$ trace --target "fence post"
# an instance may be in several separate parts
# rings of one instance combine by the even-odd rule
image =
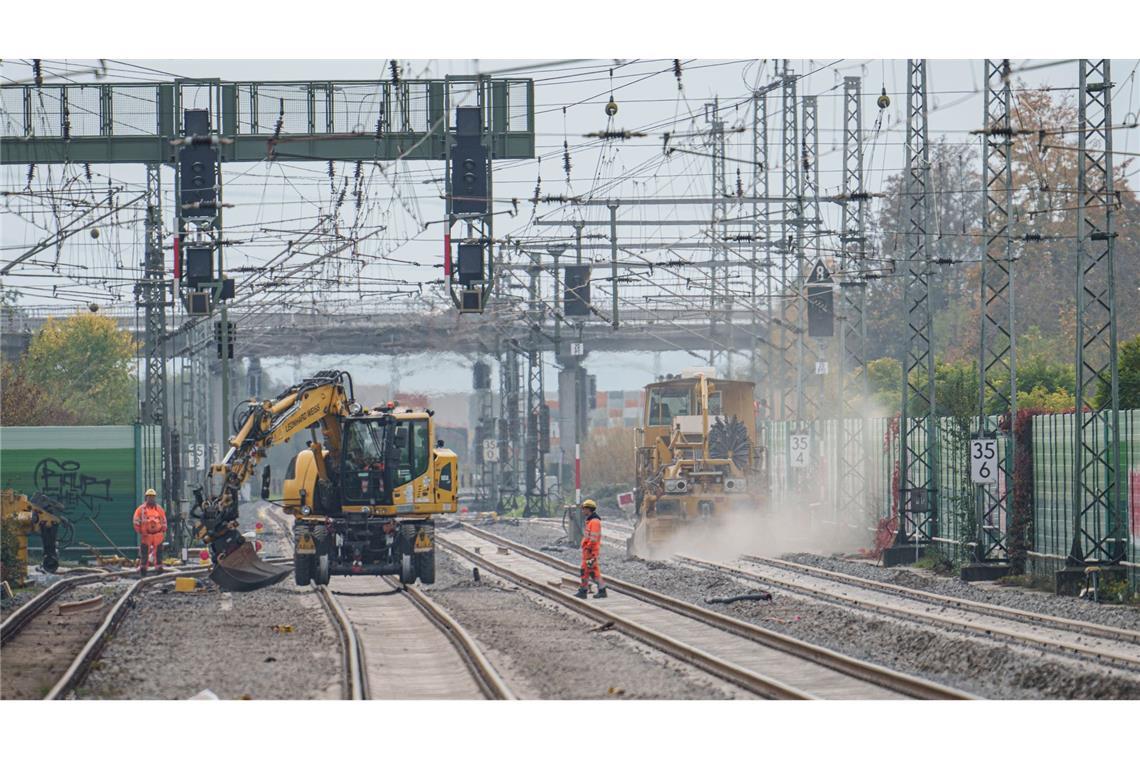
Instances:
[[[1030,410],[1019,410],[1012,424],[1013,431],[1014,453],[1012,495],[1012,506],[1007,536],[1008,555],[1011,574],[1022,575],[1026,572],[1027,552],[1033,548],[1034,495],[1033,439],[1033,426],[1034,412]]]

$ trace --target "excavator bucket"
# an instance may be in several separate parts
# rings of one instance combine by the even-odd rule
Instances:
[[[225,591],[238,592],[252,591],[278,583],[291,573],[292,568],[288,566],[273,565],[260,560],[251,541],[245,541],[237,548],[216,561],[209,578]]]

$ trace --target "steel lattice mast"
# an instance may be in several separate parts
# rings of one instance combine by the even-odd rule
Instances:
[[[1114,210],[1110,60],[1080,60],[1079,69],[1078,264],[1077,278],[1076,407],[1074,426],[1074,521],[1069,563],[1118,562],[1125,556],[1128,530],[1121,489],[1118,368],[1117,364],[1114,274]]]
[[[808,333],[807,312],[806,281],[812,266],[807,260],[803,238],[805,229],[810,225],[812,229],[812,247],[814,261],[819,261],[821,248],[821,228],[818,186],[818,161],[817,96],[803,96],[802,101],[802,123],[800,161],[802,200],[800,204],[801,214],[797,226],[798,243],[796,264],[797,336],[797,405],[799,418],[813,419],[821,417],[822,393],[818,398],[808,392],[806,375],[815,368],[816,359],[823,351],[817,352]]]
[[[1011,100],[1008,59],[988,60],[984,62],[986,82],[984,101],[982,180],[984,194],[982,219],[985,250],[981,270],[981,298],[980,375],[978,409],[978,430],[984,434],[994,434],[987,413],[987,397],[1000,412],[1009,414],[1010,424],[1004,455],[998,458],[999,480],[995,484],[980,485],[977,490],[977,531],[974,558],[978,561],[1003,559],[1007,552],[1005,527],[1007,523],[1008,497],[1014,478],[1014,425],[1017,409],[1015,317],[1012,222],[1011,213],[1013,207]]]
[[[900,425],[900,507],[896,544],[926,542],[936,533],[938,503],[936,419],[935,414],[935,382],[930,293],[931,272],[929,159],[926,60],[908,60],[906,173],[903,191],[907,210],[905,223],[906,263],[904,274],[904,304],[907,314],[906,346],[902,368],[904,376]]]
[[[794,325],[793,312],[800,310],[792,291],[794,284],[789,275],[789,270],[799,262],[801,229],[797,222],[802,219],[802,201],[800,192],[797,85],[797,78],[785,67],[782,82],[783,129],[782,134],[782,190],[783,202],[781,226],[782,239],[779,248],[780,257],[777,296],[782,304],[779,311],[782,316],[778,331],[779,339],[776,343],[781,357],[778,378],[780,393],[779,415],[782,420],[790,419],[796,398],[796,388],[792,383],[798,371],[791,357],[792,349],[790,325]],[[794,416],[801,416],[801,410],[797,405]]]
[[[771,256],[768,240],[769,227],[768,223],[769,203],[752,201],[752,231],[750,245],[750,270],[751,355],[750,378],[755,383],[770,383],[771,365],[772,360],[770,334],[765,350],[761,351],[759,345],[759,332],[760,272],[759,247],[762,239],[766,250],[764,275],[765,283],[764,293],[767,297],[771,294],[770,270]],[[751,193],[753,197],[765,197],[769,194],[768,171],[767,102],[766,93],[758,90],[753,93],[752,130],[752,164]],[[771,328],[769,307],[769,333]]]
[[[839,323],[840,380],[838,386],[842,397],[840,406],[844,440],[839,453],[840,465],[839,504],[840,512],[855,508],[862,512],[867,506],[866,482],[867,448],[863,411],[857,402],[866,400],[869,394],[865,358],[866,332],[864,318],[866,293],[865,202],[867,195],[864,185],[861,95],[861,77],[844,77],[844,103],[843,194],[847,198],[842,207],[840,242],[842,250],[840,279],[841,313]]]
[[[712,160],[712,196],[711,220],[709,234],[714,267],[710,272],[709,309],[710,341],[716,341],[717,335],[716,325],[718,309],[723,312],[725,326],[731,326],[729,273],[727,239],[727,189],[724,121],[720,118],[718,100],[706,105],[706,119],[711,125],[709,140]],[[709,349],[709,364],[713,365],[717,351],[714,347]],[[732,352],[728,350],[726,358],[731,375]],[[721,270],[718,281],[717,263]]]

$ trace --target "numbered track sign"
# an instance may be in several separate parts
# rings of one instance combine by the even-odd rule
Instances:
[[[971,479],[974,484],[992,484],[997,482],[998,462],[998,446],[996,436],[992,435],[972,438],[970,442],[970,463]]]
[[[805,468],[808,464],[810,445],[810,434],[793,434],[789,436],[790,460],[790,466],[793,468]]]

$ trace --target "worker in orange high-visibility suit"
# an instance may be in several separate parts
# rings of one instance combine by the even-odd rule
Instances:
[[[156,501],[156,491],[150,487],[145,493],[145,501],[135,510],[133,523],[135,531],[139,534],[139,550],[140,576],[146,576],[148,564],[153,564],[157,572],[162,572],[161,548],[165,535],[167,524],[165,511]]]
[[[607,594],[605,584],[602,578],[599,565],[599,558],[601,543],[601,520],[597,513],[596,503],[591,499],[587,499],[582,503],[583,521],[583,538],[581,543],[582,555],[580,586],[576,596],[584,600],[588,594],[589,582],[592,576],[598,588],[593,598],[606,598]]]

